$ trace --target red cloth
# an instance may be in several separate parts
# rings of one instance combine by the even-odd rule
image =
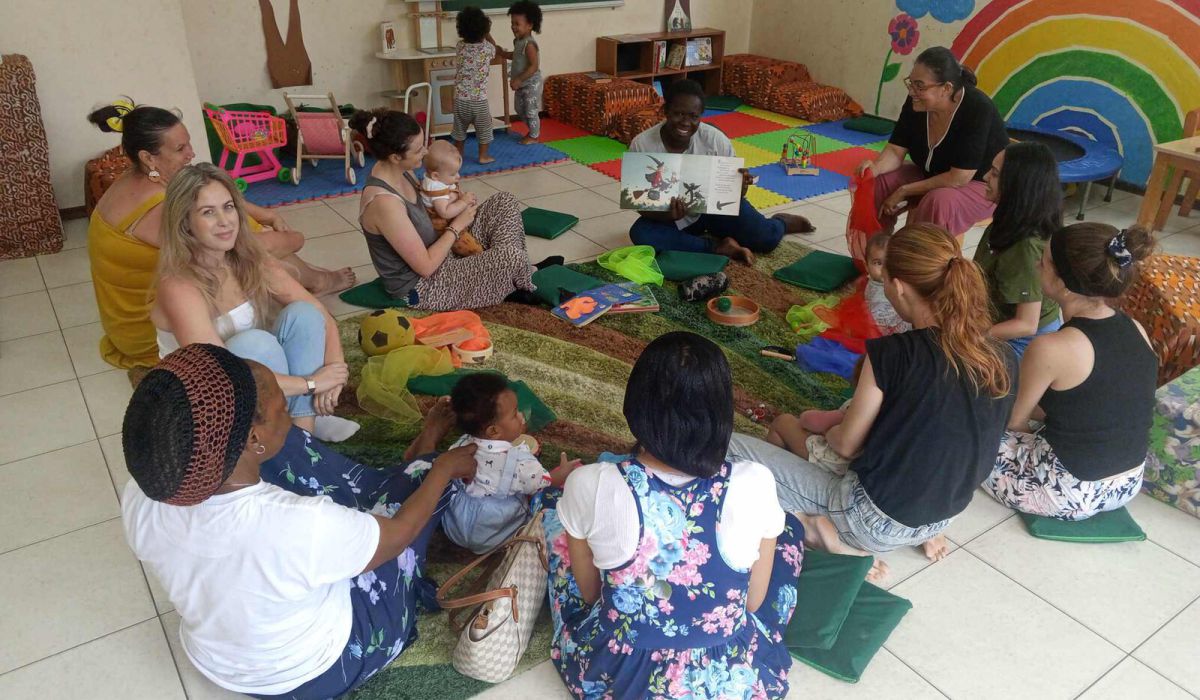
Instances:
[[[842,300],[832,309],[821,307],[814,309],[814,313],[822,320],[829,324],[830,328],[819,335],[822,337],[836,341],[855,353],[865,353],[865,340],[881,337],[882,333],[874,321],[866,305],[864,293],[867,277],[863,276],[859,280],[853,293]]]
[[[850,189],[852,203],[847,222],[846,238],[848,250],[861,272],[866,270],[866,249],[868,240],[883,228],[877,216],[878,208],[876,201],[877,190],[873,170],[867,169],[861,175],[851,176]]]

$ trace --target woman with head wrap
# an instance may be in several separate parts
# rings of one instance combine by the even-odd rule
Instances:
[[[121,498],[123,519],[130,547],[161,582],[182,618],[179,637],[190,660],[205,676],[226,689],[259,697],[324,698],[343,695],[398,656],[416,638],[415,603],[432,600],[432,585],[421,576],[425,549],[450,494],[451,482],[474,473],[473,446],[437,455],[428,469],[369,469],[336,455],[290,422],[281,390],[267,367],[240,359],[220,346],[193,344],[169,354],[136,388],[124,418],[123,447],[131,477]],[[431,451],[451,423],[443,403],[434,410],[404,458]]]

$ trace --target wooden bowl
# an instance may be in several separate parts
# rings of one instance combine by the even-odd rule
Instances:
[[[719,325],[732,326],[747,326],[752,325],[760,319],[760,308],[758,304],[749,298],[738,296],[723,296],[710,299],[707,303],[707,315],[710,320]],[[726,312],[718,311],[717,302],[722,298],[729,299],[732,307]]]

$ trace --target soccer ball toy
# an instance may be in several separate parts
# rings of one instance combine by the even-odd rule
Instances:
[[[383,355],[395,349],[410,345],[414,342],[414,331],[408,319],[401,315],[396,309],[388,308],[374,311],[363,319],[360,326],[358,340],[363,352],[369,356]]]

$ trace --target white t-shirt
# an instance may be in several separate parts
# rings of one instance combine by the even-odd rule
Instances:
[[[450,185],[426,176],[421,180],[421,191],[420,195],[423,206],[430,208],[434,206],[434,201],[441,199],[449,199],[452,193],[457,191],[457,185]]]
[[[731,140],[719,129],[707,123],[702,122],[697,131],[692,137],[684,154],[734,157],[735,154]],[[628,147],[631,152],[660,153],[669,152],[662,139],[660,130],[665,121],[659,123],[636,136]],[[676,221],[677,227],[682,230],[699,220],[698,214],[684,217]]]
[[[379,542],[379,525],[371,515],[335,504],[329,497],[302,497],[265,482],[227,494],[215,495],[195,506],[174,506],[149,499],[132,479],[123,490],[122,511],[127,540],[135,555],[157,576],[181,616],[180,637],[189,659],[210,680],[231,691],[271,695],[285,693],[320,675],[336,662],[348,641],[353,621],[350,594],[351,579],[368,565]]]
[[[614,569],[628,562],[634,556],[638,544],[639,524],[637,505],[633,495],[616,465],[611,463],[598,463],[581,467],[572,472],[566,482],[563,495],[558,502],[558,515],[566,531],[573,537],[588,541],[595,565],[602,570]],[[718,524],[717,545],[726,562],[736,569],[749,569],[758,559],[761,540],[776,537],[783,531],[785,515],[777,497],[775,480],[771,471],[760,463],[744,461],[733,463],[721,519]],[[684,484],[696,477],[664,473],[646,468],[650,472],[672,486]]]

